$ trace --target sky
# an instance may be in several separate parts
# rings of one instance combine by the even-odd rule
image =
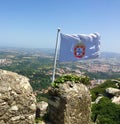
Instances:
[[[60,28],[60,32],[62,33],[69,34],[88,34],[96,32],[99,32],[101,36],[101,51],[115,52],[120,53],[120,0],[0,0],[0,46],[7,47],[11,47],[44,48],[55,48],[57,29]]]

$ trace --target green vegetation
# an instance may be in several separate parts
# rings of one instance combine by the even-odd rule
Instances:
[[[73,75],[64,75],[56,79],[52,84],[53,87],[57,87],[60,86],[58,85],[67,81],[70,81],[76,83],[82,83],[86,85],[89,85],[90,84],[90,80],[89,77],[85,76],[79,76],[75,75],[71,74]]]
[[[91,114],[92,121],[97,123],[98,124],[120,124],[120,105],[118,105],[114,103],[112,103],[110,98],[111,98],[110,94],[109,96],[105,93],[105,89],[109,87],[117,88],[116,86],[116,82],[111,80],[107,80],[106,82],[92,89],[91,90],[92,97],[92,101],[96,101],[95,100],[99,95],[99,94],[103,95],[103,99],[102,97],[98,103],[93,103],[92,106],[92,116]]]
[[[106,94],[105,93],[105,89],[109,87],[117,88],[116,83],[114,81],[108,80],[103,83],[104,84],[99,85],[96,87],[90,90],[92,91],[90,91],[92,95],[92,101],[96,101],[94,100],[99,96],[97,95],[101,94],[105,96]]]
[[[93,104],[92,107],[92,117],[91,117],[93,121],[93,122],[97,122],[97,124],[120,124],[120,105],[119,105],[112,103],[111,104],[111,100],[109,98],[105,97],[101,99],[98,104]]]

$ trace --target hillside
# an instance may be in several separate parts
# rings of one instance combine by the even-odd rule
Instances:
[[[52,49],[33,49],[15,48],[0,48],[0,68],[3,69],[8,70],[27,76],[30,80],[30,82],[34,90],[38,92],[42,92],[40,91],[51,85],[51,80],[53,68],[53,60],[54,50]],[[60,77],[59,76],[64,74],[71,73],[79,75],[88,75],[93,82],[98,83],[103,82],[103,80],[115,78],[119,78],[120,76],[120,63],[119,59],[120,59],[119,54],[107,53],[103,52],[100,57],[100,58],[93,60],[84,61],[69,63],[61,63],[57,62],[56,77]]]

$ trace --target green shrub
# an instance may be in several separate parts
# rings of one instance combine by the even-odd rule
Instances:
[[[110,99],[106,97],[103,97],[99,102],[98,104],[93,104],[92,107],[92,115],[91,117],[93,122],[97,122],[97,124],[120,124],[120,117],[119,119],[120,115],[120,105],[119,105],[112,103]]]
[[[90,90],[92,97],[92,101],[96,101],[95,100],[98,96],[99,94],[106,95],[105,90],[106,88],[110,87],[117,88],[116,83],[110,80],[105,81],[103,84],[101,84],[94,88]]]
[[[90,80],[88,76],[79,76],[71,74],[67,75],[65,75],[61,76],[55,80],[52,84],[53,87],[58,87],[60,83],[61,84],[64,83],[68,81],[70,81],[76,83],[82,83],[86,85],[90,84]]]

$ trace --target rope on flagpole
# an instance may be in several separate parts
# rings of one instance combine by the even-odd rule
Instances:
[[[56,65],[57,58],[57,54],[58,44],[58,40],[60,29],[59,27],[57,30],[56,45],[55,48],[54,61],[53,73],[52,78],[52,84],[54,82],[55,78]]]

